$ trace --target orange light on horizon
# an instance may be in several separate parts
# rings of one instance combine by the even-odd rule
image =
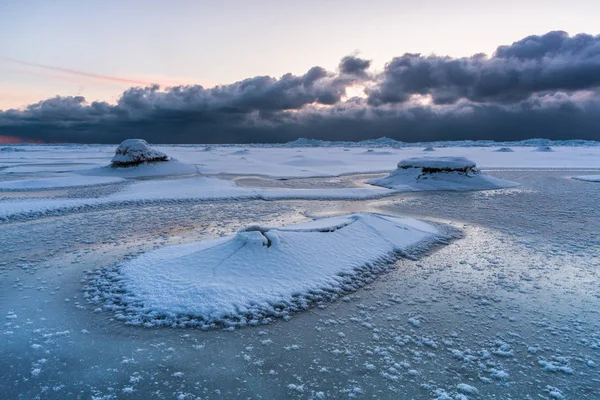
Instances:
[[[23,139],[21,138],[12,136],[0,135],[0,144],[21,144],[23,143],[40,144],[45,142],[38,140]]]

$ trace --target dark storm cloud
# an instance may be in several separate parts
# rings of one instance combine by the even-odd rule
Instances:
[[[531,36],[507,46],[500,46],[491,58],[481,55],[458,59],[410,54],[395,58],[378,74],[369,71],[371,62],[354,56],[343,57],[335,73],[316,66],[301,75],[286,74],[279,78],[260,76],[210,88],[194,85],[162,89],[158,86],[136,87],[126,90],[115,105],[100,101],[89,103],[81,96],[51,98],[18,110],[0,111],[0,135],[53,142],[115,143],[127,138],[140,137],[155,143],[215,143],[282,142],[304,137],[332,140],[359,140],[385,136],[406,141],[481,139],[516,140],[537,137],[556,139],[574,138],[600,140],[600,38],[588,35],[569,36],[562,32],[551,32],[541,36]],[[368,97],[346,99],[346,88],[364,83]],[[415,103],[414,94],[426,96],[432,103]]]
[[[371,61],[363,59],[353,56],[346,56],[340,61],[339,68],[341,74],[352,75],[359,77],[367,78],[367,71],[371,64]]]
[[[488,58],[480,54],[467,58],[454,59],[449,57],[429,56],[425,57],[419,54],[408,54],[395,58],[387,64],[378,84],[369,93],[369,102],[374,105],[389,103],[402,103],[408,101],[412,95],[430,95],[436,104],[449,104],[464,99],[475,102],[517,102],[539,92],[572,91],[595,88],[600,86],[600,37],[582,34],[570,38],[565,32],[551,32],[541,36],[531,36],[508,46],[500,46],[492,57]]]

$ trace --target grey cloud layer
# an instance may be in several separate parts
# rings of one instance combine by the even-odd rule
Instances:
[[[467,58],[453,59],[446,57],[431,56],[425,57],[418,54],[407,54],[393,59],[386,67],[377,86],[369,92],[369,103],[375,105],[385,103],[402,103],[408,101],[411,95],[431,95],[435,104],[451,104],[463,99],[475,102],[518,102],[540,92],[565,91],[569,92],[594,88],[600,86],[600,37],[582,34],[572,37],[563,32],[551,32],[541,36],[530,36],[509,46],[500,46],[490,59],[482,55],[477,55]]]
[[[530,36],[509,46],[500,46],[490,59],[482,55],[457,59],[409,54],[392,59],[380,74],[370,73],[371,61],[354,56],[343,57],[335,73],[316,66],[300,76],[287,74],[278,79],[262,76],[208,89],[198,86],[181,86],[162,90],[157,86],[131,88],[124,92],[116,105],[100,102],[87,103],[83,97],[57,97],[33,104],[22,110],[0,111],[0,135],[15,136],[30,140],[114,143],[128,137],[142,137],[152,142],[175,143],[279,142],[305,137],[333,140],[358,140],[382,136],[408,141],[476,139],[515,140],[536,137],[559,139],[575,138],[600,140],[600,90],[600,37],[583,34],[571,37],[563,32],[551,32],[541,36]],[[346,99],[346,88],[356,84],[365,84],[366,98]],[[414,94],[431,97],[432,104],[415,102]]]

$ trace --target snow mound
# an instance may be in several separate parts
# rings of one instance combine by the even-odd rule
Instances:
[[[370,149],[366,151],[358,154],[365,155],[391,155],[395,154],[393,152],[385,151],[378,151],[371,149]]]
[[[499,148],[493,151],[498,152],[513,152],[515,151],[511,148],[507,147],[503,147]]]
[[[150,147],[146,141],[141,139],[129,139],[122,142],[118,147],[114,156],[111,161],[112,167],[127,167],[136,166],[147,163],[162,162],[169,161],[169,157],[165,154]]]
[[[235,151],[229,154],[234,155],[242,155],[249,154],[250,152],[250,150],[246,149],[240,149],[242,150]]]
[[[539,152],[553,152],[554,150],[549,146],[542,146],[538,147],[534,150],[532,151]]]
[[[419,157],[403,160],[398,163],[398,168],[387,176],[371,180],[366,183],[401,191],[440,190],[466,191],[475,190],[487,190],[519,186],[519,184],[487,175],[478,170],[475,162],[463,157]]]
[[[572,179],[583,181],[592,182],[600,182],[600,175],[585,175],[583,176],[573,176]]]
[[[98,303],[107,302],[106,307],[117,311],[117,317],[129,324],[151,326],[196,326],[206,328],[221,326],[242,326],[268,322],[274,317],[285,317],[292,311],[305,309],[315,302],[336,297],[372,280],[376,273],[385,271],[399,255],[424,250],[444,237],[437,229],[426,223],[413,219],[379,214],[363,213],[322,219],[302,224],[276,228],[259,226],[250,226],[231,236],[163,248],[143,254],[120,265],[110,272],[102,272],[92,278],[92,283],[86,287],[86,296],[89,301]]]
[[[422,150],[426,152],[432,152],[436,150],[432,147],[427,147]]]

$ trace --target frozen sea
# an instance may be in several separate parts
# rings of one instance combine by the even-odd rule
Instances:
[[[116,201],[46,213],[22,213],[0,220],[0,372],[0,397],[10,399],[346,399],[600,399],[600,225],[600,183],[575,180],[571,176],[600,175],[600,151],[595,148],[557,148],[551,153],[536,153],[530,148],[515,148],[515,152],[497,153],[488,148],[454,148],[437,150],[442,155],[471,156],[492,176],[519,183],[519,187],[486,191],[392,193],[374,197],[338,198],[240,198],[236,193],[226,198],[160,198],[151,202]],[[250,224],[278,226],[356,212],[374,212],[411,217],[458,231],[457,238],[414,259],[402,258],[373,281],[334,301],[319,301],[310,308],[271,323],[237,329],[148,328],[125,325],[110,309],[87,302],[83,293],[92,273],[153,249],[232,234]],[[170,151],[205,174],[214,174],[236,187],[263,190],[372,190],[364,182],[394,168],[399,159],[420,153],[421,149],[378,149],[379,154],[363,154],[365,148],[289,149],[218,148],[201,152],[193,147]],[[72,185],[0,190],[0,207],[16,202],[102,199],[119,194],[135,183],[118,179],[82,182],[76,171],[104,166],[115,147],[47,148],[41,146],[0,156],[0,182],[73,176]],[[239,160],[228,164],[227,155]],[[370,160],[352,162],[362,156]]]

